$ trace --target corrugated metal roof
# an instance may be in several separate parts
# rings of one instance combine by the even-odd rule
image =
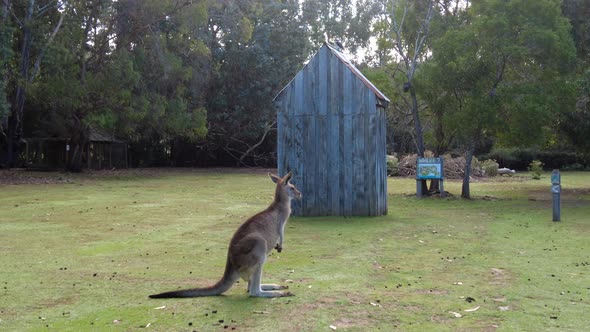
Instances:
[[[333,54],[347,67],[349,68],[354,75],[358,78],[375,94],[377,98],[386,103],[385,107],[391,100],[387,97],[360,72],[345,55],[341,52],[334,46],[326,42],[322,47],[327,47],[330,51]],[[294,78],[275,96],[274,100],[276,100],[291,83],[293,82]],[[318,51],[314,57],[320,52]]]

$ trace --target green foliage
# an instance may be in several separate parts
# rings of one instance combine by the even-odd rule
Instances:
[[[554,150],[540,151],[534,148],[494,148],[491,152],[481,157],[484,158],[497,160],[501,167],[519,170],[526,170],[532,161],[536,159],[541,161],[547,169],[560,169],[577,163],[583,165],[587,163],[583,155],[559,150]]]
[[[9,60],[12,56],[11,42],[12,34],[12,28],[6,24],[6,18],[2,17],[2,22],[0,22],[0,133],[4,132],[3,123],[8,116],[10,111],[10,104],[7,97],[8,79],[8,72]],[[2,16],[9,15],[7,13]]]
[[[34,18],[26,27],[31,29],[32,42],[28,59],[30,74],[36,59],[43,55],[39,73],[27,87],[24,115],[24,136],[70,137],[76,134],[82,140],[92,128],[100,128],[122,139],[146,146],[163,146],[165,150],[180,142],[201,149],[205,155],[239,157],[270,131],[267,139],[252,153],[269,164],[274,164],[273,122],[276,118],[272,98],[296,73],[325,39],[344,41],[346,52],[358,57],[364,53],[363,73],[392,100],[387,111],[389,151],[401,152],[415,149],[414,119],[407,111],[414,108],[413,93],[403,93],[403,86],[413,72],[412,87],[417,94],[415,105],[424,121],[426,143],[438,154],[461,150],[471,143],[494,142],[498,146],[522,147],[537,146],[545,150],[574,149],[589,161],[590,146],[586,137],[590,127],[590,78],[588,50],[590,31],[587,15],[588,2],[576,0],[485,0],[470,2],[459,1],[311,0],[178,1],[172,0],[121,1],[36,1]],[[26,2],[10,1],[0,6],[0,124],[5,127],[17,87],[26,81],[20,74],[25,26],[20,24],[27,11]],[[414,54],[419,37],[426,27],[425,15],[433,2],[436,10],[422,50]],[[62,12],[65,20],[51,44],[46,44]],[[400,24],[401,57],[393,27],[393,16]],[[375,40],[375,49],[367,48],[368,40]]]
[[[393,155],[388,155],[386,165],[387,163],[387,175],[390,176],[394,176],[399,175],[399,168],[398,170],[399,165],[399,161],[397,157]]]
[[[560,113],[559,129],[562,134],[567,138],[573,148],[577,151],[590,157],[590,141],[588,138],[588,134],[590,131],[590,70],[586,70],[579,78],[577,82],[577,90],[578,100],[575,108],[564,110]]]
[[[485,160],[480,163],[480,167],[482,168],[484,175],[489,177],[493,177],[498,175],[499,164],[495,160],[491,159],[486,159],[488,160]]]
[[[530,164],[528,168],[529,173],[530,171],[531,178],[535,180],[539,180],[541,178],[541,174],[543,170],[543,164],[541,161],[537,160],[533,160]]]

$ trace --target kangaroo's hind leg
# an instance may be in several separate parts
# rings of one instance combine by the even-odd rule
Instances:
[[[263,264],[259,264],[251,276],[248,284],[249,288],[249,295],[255,297],[278,297],[293,296],[293,293],[287,292],[278,291],[275,289],[286,289],[283,286],[267,284],[268,285],[263,285],[260,283],[262,275],[262,268]]]

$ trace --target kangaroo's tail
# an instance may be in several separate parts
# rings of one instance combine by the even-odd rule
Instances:
[[[213,296],[220,295],[230,289],[239,278],[239,274],[233,266],[228,256],[224,276],[215,284],[209,287],[202,288],[198,288],[166,292],[149,296],[149,298],[186,298],[190,297]]]

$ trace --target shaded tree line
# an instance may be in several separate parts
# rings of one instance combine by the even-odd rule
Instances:
[[[274,165],[276,126],[272,98],[298,71],[325,40],[340,40],[368,77],[392,100],[388,110],[389,152],[422,154],[428,149],[440,154],[450,151],[468,156],[489,151],[491,147],[531,147],[575,150],[587,156],[590,152],[586,134],[590,128],[589,5],[581,0],[356,0],[144,0],[0,0],[0,133],[1,165],[17,167],[24,137],[68,137],[76,158],[70,158],[68,169],[79,172],[84,161],[83,148],[93,130],[101,130],[129,142],[135,166],[170,165]],[[468,173],[464,190],[468,197]]]
[[[89,1],[1,0],[2,23],[0,27],[1,49],[2,92],[0,102],[2,164],[11,167],[16,166],[24,137],[68,137],[74,152],[67,169],[78,171],[82,168],[83,150],[92,130],[101,130],[130,142],[134,151],[144,151],[137,159],[139,164],[172,163],[183,149],[190,147],[211,163],[232,158],[234,166],[238,161],[243,163],[247,155],[269,157],[271,144],[265,138],[273,129],[272,95],[303,63],[309,54],[311,45],[298,1],[201,1],[171,0],[125,1],[95,0]]]

